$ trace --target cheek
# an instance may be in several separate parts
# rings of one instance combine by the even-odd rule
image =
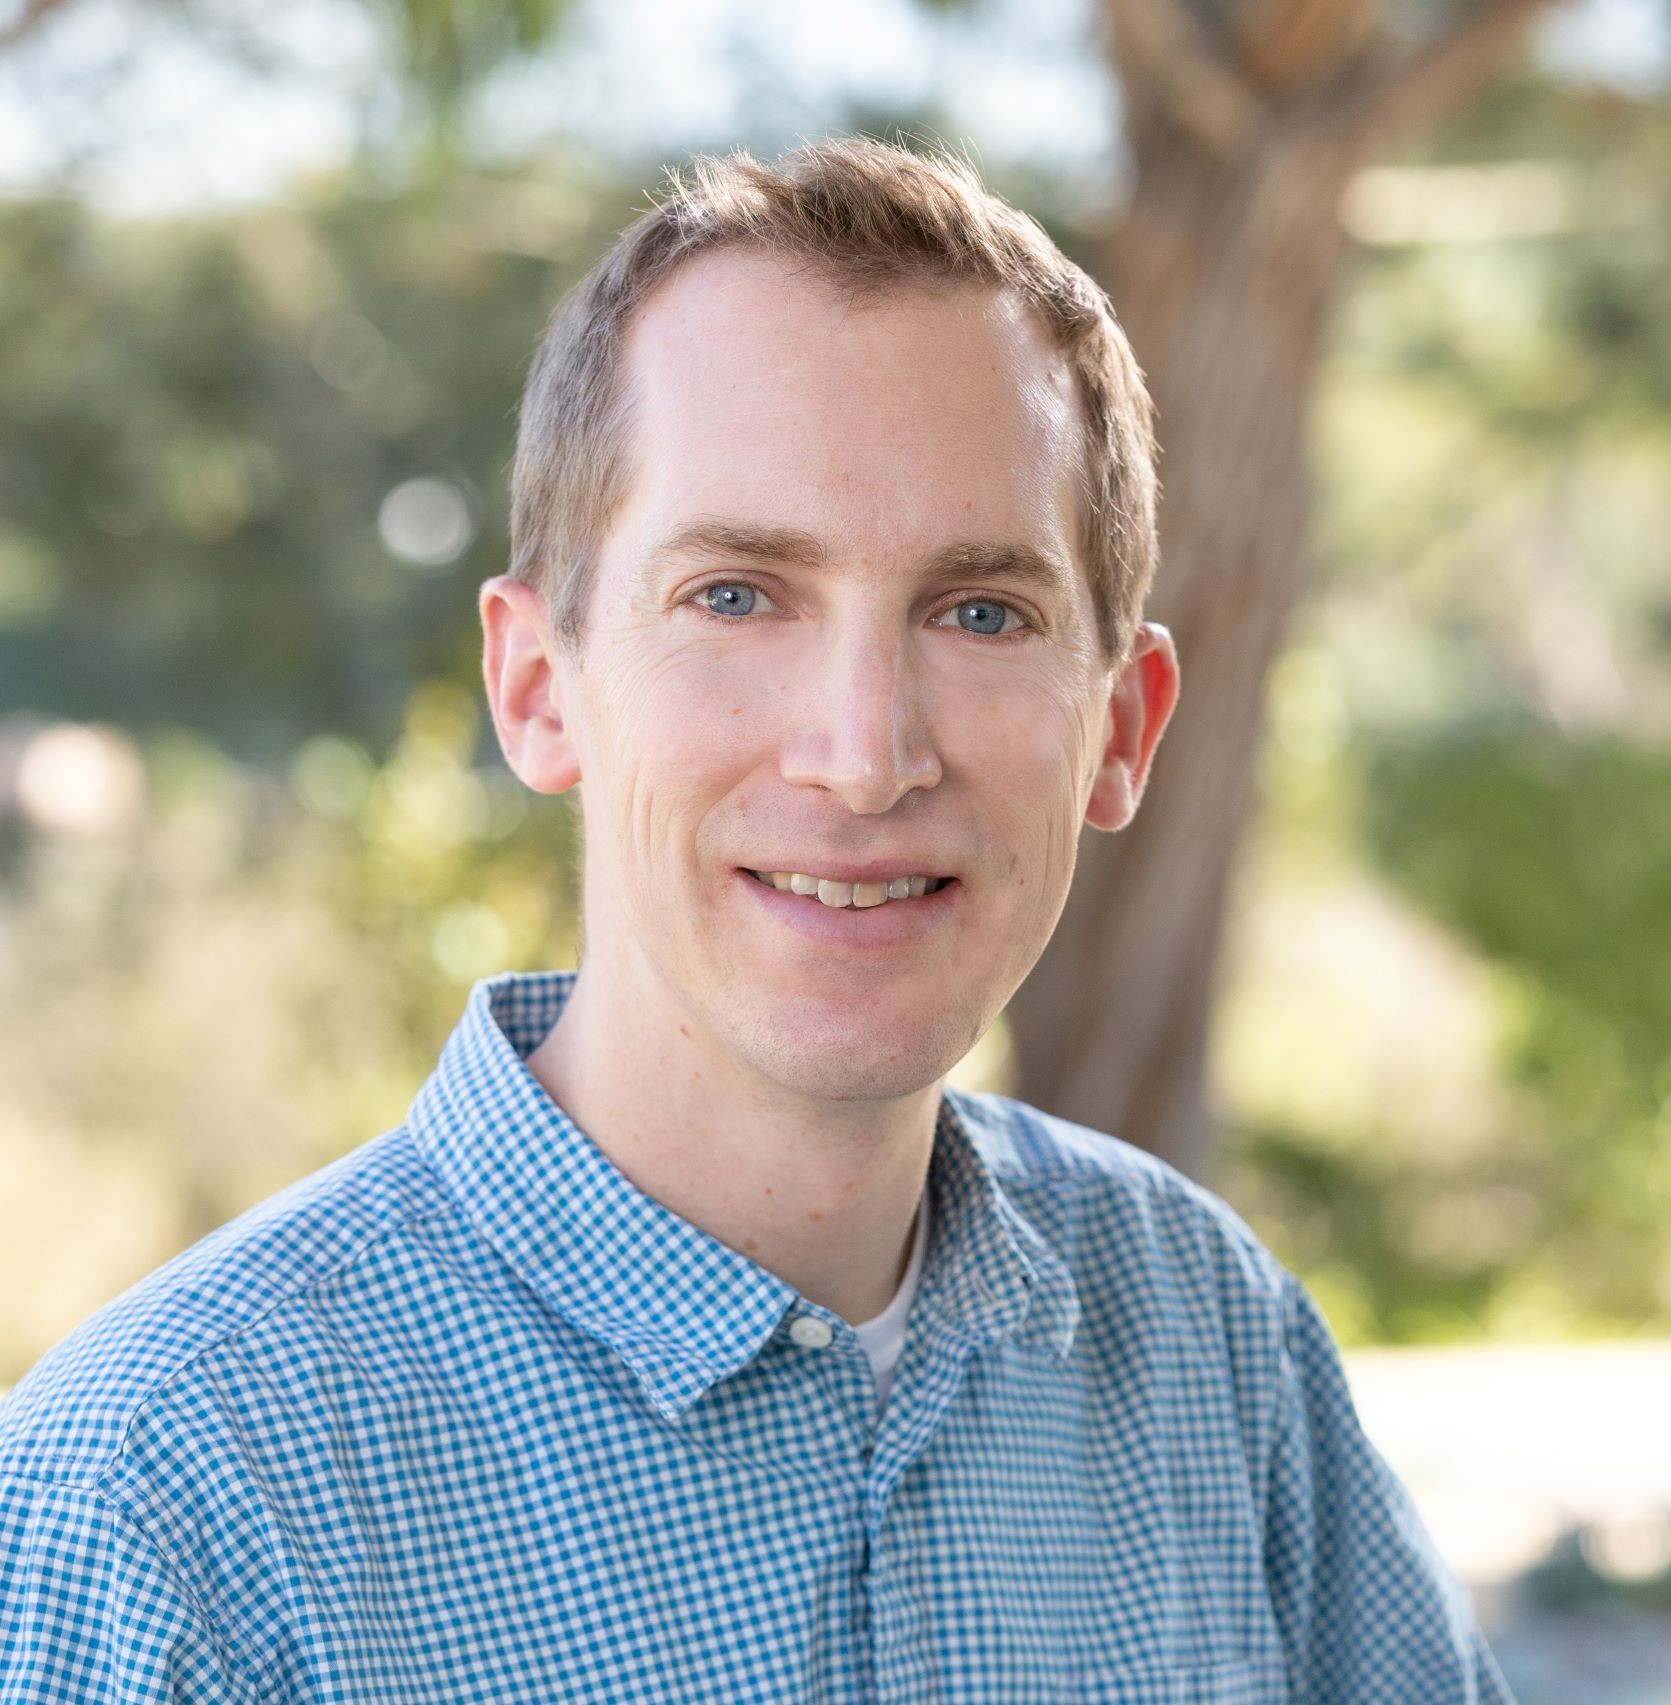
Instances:
[[[758,703],[761,688],[734,669],[683,646],[654,645],[618,648],[597,673],[602,685],[588,719],[596,773],[606,778],[612,795],[608,809],[626,843],[624,868],[645,868],[688,846],[717,799],[729,792],[756,761],[764,721]]]
[[[948,768],[965,777],[980,805],[983,832],[992,850],[991,877],[1009,890],[1010,901],[1022,911],[1036,910],[1046,930],[1057,916],[1073,873],[1087,792],[1090,757],[1095,731],[1085,702],[1054,681],[1039,681],[965,702],[964,713],[945,724],[956,747],[947,747]]]
[[[955,758],[957,770],[975,783],[1016,800],[1027,816],[1052,805],[1076,818],[1089,767],[1092,730],[1083,697],[1074,696],[1062,685],[1048,678],[1004,683],[1003,690],[963,691],[944,704],[937,722],[945,755]]]

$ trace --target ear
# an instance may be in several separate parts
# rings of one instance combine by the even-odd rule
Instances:
[[[1175,649],[1167,628],[1146,621],[1137,628],[1129,661],[1115,678],[1105,718],[1106,734],[1084,819],[1095,828],[1116,832],[1131,820],[1142,797],[1153,755],[1178,698],[1180,675]]]
[[[534,588],[503,574],[485,581],[479,592],[479,610],[484,636],[483,667],[485,687],[500,745],[509,766],[530,790],[560,795],[581,781],[579,754],[563,698],[568,675],[549,625],[543,598]]]

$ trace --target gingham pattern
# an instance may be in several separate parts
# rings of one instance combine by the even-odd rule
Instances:
[[[891,1400],[876,1422],[869,1364],[847,1324],[636,1191],[545,1096],[522,1062],[560,1012],[573,972],[484,980],[403,1124],[222,1229],[96,1315],[40,1363],[0,1409],[0,1701],[355,1701],[370,1705],[467,1701],[1123,1701],[1127,1705],[1446,1705],[1508,1698],[1460,1588],[1436,1558],[1405,1494],[1359,1431],[1329,1332],[1308,1297],[1222,1202],[1131,1147],[1000,1098],[947,1091],[936,1131],[928,1254]],[[834,1328],[827,1348],[802,1348],[788,1327],[808,1313]]]

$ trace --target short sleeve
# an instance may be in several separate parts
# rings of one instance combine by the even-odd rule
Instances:
[[[1265,1573],[1286,1652],[1293,1705],[1513,1705],[1507,1686],[1478,1629],[1466,1590],[1439,1557],[1406,1490],[1361,1431],[1337,1347],[1315,1301],[1288,1275],[1274,1447],[1265,1533]]]
[[[91,1488],[0,1475],[0,1705],[44,1705],[48,1701],[98,1701],[105,1705],[251,1705],[257,1696],[248,1684],[232,1677],[203,1614],[132,1519]]]

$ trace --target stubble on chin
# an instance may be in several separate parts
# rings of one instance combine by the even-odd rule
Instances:
[[[731,1046],[750,1069],[789,1092],[809,1099],[842,1102],[899,1100],[916,1094],[944,1078],[973,1044],[962,1041],[968,1027],[943,1014],[912,1026],[907,1033],[879,1031],[874,1023],[792,1013],[779,1009],[755,1015],[754,1022],[732,1028]]]

